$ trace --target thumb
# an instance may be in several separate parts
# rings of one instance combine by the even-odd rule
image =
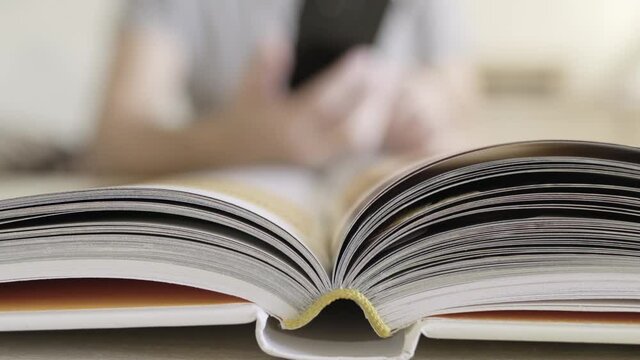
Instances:
[[[291,45],[285,38],[272,36],[263,40],[259,43],[255,54],[248,69],[245,74],[241,91],[255,100],[271,100],[280,96],[286,92],[288,88],[287,84],[291,69],[292,59],[292,54]]]

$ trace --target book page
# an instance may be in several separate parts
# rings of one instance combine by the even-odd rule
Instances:
[[[229,202],[260,215],[291,234],[309,249],[327,270],[331,264],[325,232],[327,227],[322,226],[322,207],[319,200],[318,178],[312,171],[302,168],[282,166],[260,166],[258,167],[240,167],[214,171],[193,173],[159,180],[142,186],[159,187],[195,193]]]
[[[378,311],[381,318],[392,329],[401,328],[425,316],[455,312],[499,310],[586,310],[586,301],[603,300],[600,311],[637,311],[638,288],[637,247],[640,202],[638,149],[606,144],[557,141],[541,141],[500,145],[416,165],[412,171],[396,173],[388,183],[357,202],[359,208],[347,215],[355,217],[340,240],[347,239],[342,247],[333,280],[343,287],[360,289]],[[625,309],[614,308],[608,300],[635,301]]]
[[[351,159],[334,168],[327,178],[325,186],[330,194],[331,203],[327,206],[329,221],[332,229],[330,250],[334,261],[340,249],[343,239],[343,227],[352,217],[356,209],[360,207],[364,200],[390,178],[402,171],[408,164],[413,164],[415,160],[411,158],[390,157],[384,158],[371,158]]]

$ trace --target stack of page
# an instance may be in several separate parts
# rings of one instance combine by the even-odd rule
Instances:
[[[498,145],[409,164],[404,159],[351,163],[323,173],[288,167],[263,167],[226,170],[173,177],[151,183],[30,196],[0,200],[0,331],[235,324],[256,321],[258,341],[265,352],[291,358],[355,357],[410,358],[421,334],[436,338],[591,342],[640,344],[640,149],[609,144],[565,141],[538,141]],[[351,308],[371,326],[362,336],[340,335],[340,317],[321,331],[311,331],[313,319],[335,300],[349,300],[360,306]]]

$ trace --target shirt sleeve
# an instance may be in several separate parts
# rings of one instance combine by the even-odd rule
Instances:
[[[430,64],[435,65],[462,58],[468,56],[469,42],[467,30],[467,24],[465,20],[458,1],[450,0],[418,0],[419,12],[419,19],[417,29],[417,49],[420,60]]]
[[[197,21],[199,1],[152,0],[128,0],[126,4],[121,28],[125,30],[132,30],[147,29],[160,30],[174,36],[178,37],[180,41],[188,42],[194,25]]]

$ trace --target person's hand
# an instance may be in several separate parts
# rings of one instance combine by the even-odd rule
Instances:
[[[426,69],[422,69],[418,71],[407,72],[400,80],[388,122],[388,128],[385,139],[385,148],[389,151],[395,153],[437,153],[458,148],[461,140],[457,127],[456,120],[457,113],[456,102],[449,86],[440,74]]]
[[[262,47],[247,72],[233,100],[221,117],[225,122],[228,136],[238,151],[243,151],[247,159],[258,161],[280,161],[312,166],[321,166],[348,153],[377,150],[383,136],[377,141],[368,136],[362,137],[361,110],[369,103],[371,88],[370,59],[365,49],[353,50],[331,67],[311,80],[296,92],[290,93],[288,87],[288,79],[291,67],[290,47],[280,42],[271,42]],[[374,125],[364,124],[368,130]],[[376,131],[382,135],[384,129]]]

